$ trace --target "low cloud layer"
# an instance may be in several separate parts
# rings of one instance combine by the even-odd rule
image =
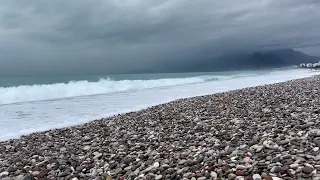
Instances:
[[[231,0],[218,1],[206,0],[197,1],[183,0],[90,0],[58,0],[52,1],[34,0],[30,1],[12,0],[2,0],[0,4],[0,75],[74,74],[85,73],[110,73],[133,72],[143,70],[150,70],[198,61],[203,57],[212,57],[234,51],[253,51],[261,49],[278,48],[295,48],[319,56],[318,48],[320,44],[320,0],[241,0],[237,1]]]

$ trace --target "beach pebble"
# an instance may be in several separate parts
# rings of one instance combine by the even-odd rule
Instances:
[[[272,177],[272,180],[282,180],[282,178],[276,177]]]
[[[62,147],[61,149],[60,147],[60,152],[66,152],[67,150],[67,148],[66,147]]]
[[[318,137],[320,136],[320,129],[311,129],[309,132],[310,137],[311,136]]]
[[[197,180],[206,180],[208,178],[204,177],[198,177]]]
[[[255,174],[252,176],[253,180],[261,180],[261,176],[259,174]]]
[[[217,174],[216,172],[212,171],[210,174],[212,178],[212,179],[216,179],[218,175]]]
[[[274,166],[271,170],[270,172],[275,173],[279,173],[281,171],[281,167],[279,166]]]
[[[320,84],[320,76],[307,78],[269,85],[253,87],[205,96],[177,100],[137,111],[92,121],[85,124],[35,133],[16,139],[0,142],[0,179],[18,177],[28,179],[110,179],[190,179],[195,180],[216,179],[242,179],[249,180],[296,179],[300,177],[306,179],[317,179],[320,171],[320,134],[319,129],[320,123],[318,110],[320,106],[319,89]]]
[[[302,172],[306,174],[311,174],[313,171],[315,169],[307,166],[303,168],[302,167]]]
[[[84,146],[83,149],[83,150],[87,151],[90,150],[91,147],[87,145],[88,146]]]
[[[0,180],[13,180],[9,177],[5,177]]]
[[[9,172],[5,171],[0,173],[0,177],[5,177],[9,175]]]
[[[155,180],[159,180],[162,179],[162,175],[159,175],[155,177]]]
[[[32,173],[33,176],[37,176],[41,173],[39,171],[35,171],[33,172]]]
[[[228,175],[228,179],[231,180],[235,179],[237,176],[235,174],[231,173]]]
[[[101,153],[96,153],[94,157],[92,158],[95,160],[99,159],[104,155]]]
[[[236,169],[242,170],[246,169],[246,166],[242,165],[237,165]]]
[[[160,166],[159,162],[155,162],[153,165],[154,168],[158,168]]]
[[[299,166],[299,164],[292,164],[288,166],[292,169],[297,169]]]

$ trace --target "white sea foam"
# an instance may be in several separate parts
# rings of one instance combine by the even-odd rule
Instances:
[[[119,92],[123,92],[135,90],[146,89],[179,85],[187,84],[200,83],[208,81],[220,80],[225,79],[232,78],[236,78],[236,75],[228,76],[202,76],[183,78],[168,78],[164,79],[144,80],[121,80],[117,81],[110,79],[101,79],[97,82],[79,81],[71,81],[67,83],[46,84],[38,85],[10,87],[4,87],[0,88],[0,104],[9,104],[13,103],[35,101],[48,100],[73,97],[93,95],[115,93]],[[244,76],[243,74],[238,76]],[[248,76],[249,74],[244,75]]]

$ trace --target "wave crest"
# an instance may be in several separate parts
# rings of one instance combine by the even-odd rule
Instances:
[[[34,85],[28,85],[13,87],[4,87],[0,88],[0,104],[8,104],[22,102],[34,101],[49,100],[63,98],[67,98],[81,96],[85,96],[111,93],[131,91],[132,90],[136,90],[162,87],[179,85],[195,83],[201,83],[201,82],[217,80],[218,78],[214,76],[198,76],[200,77],[180,78],[154,79],[155,80],[126,80],[116,81],[108,78],[106,79],[101,79],[97,82],[79,81],[71,81],[67,83],[63,83]]]

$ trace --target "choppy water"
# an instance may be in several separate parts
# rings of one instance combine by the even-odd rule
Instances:
[[[0,140],[5,140],[11,138],[16,138],[23,134],[55,128],[84,123],[94,119],[105,117],[125,112],[137,110],[176,99],[209,94],[241,88],[279,82],[297,78],[307,77],[319,73],[301,69],[288,69],[286,70],[240,71],[213,73],[140,74],[99,75],[91,76],[67,76],[45,77],[20,77],[0,78]]]

